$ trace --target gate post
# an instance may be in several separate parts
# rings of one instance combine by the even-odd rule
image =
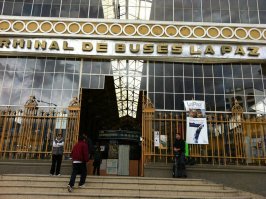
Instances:
[[[234,105],[232,108],[232,121],[233,123],[232,128],[234,136],[234,149],[235,153],[234,153],[236,160],[237,166],[240,160],[246,159],[248,154],[247,152],[245,140],[248,140],[248,138],[245,138],[244,131],[244,125],[243,110],[242,106],[240,106],[237,100],[235,98]]]
[[[23,121],[21,127],[21,134],[19,137],[18,143],[18,147],[19,147],[17,151],[16,158],[20,158],[25,155],[26,160],[29,156],[28,150],[29,152],[29,146],[31,146],[32,131],[34,124],[34,116],[36,116],[38,111],[38,104],[36,100],[35,96],[30,96],[30,97],[26,102],[24,106],[23,119],[22,118]]]
[[[143,95],[142,98],[142,147],[141,152],[142,150],[141,161],[141,176],[144,176],[144,163],[145,163],[151,158],[152,146],[153,142],[152,137],[153,125],[152,127],[153,122],[155,109],[151,101],[148,97]],[[149,158],[147,159],[146,160],[146,155]]]
[[[66,136],[65,141],[65,153],[69,153],[70,154],[73,147],[76,142],[77,142],[79,133],[80,117],[80,103],[78,97],[73,97],[73,98],[69,104],[68,108],[69,114],[68,119]]]

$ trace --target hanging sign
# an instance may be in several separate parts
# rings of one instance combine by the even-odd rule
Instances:
[[[185,108],[187,112],[187,116],[186,121],[187,119],[186,130],[186,143],[191,144],[208,144],[207,122],[206,120],[205,109],[205,102],[203,101],[189,100],[191,101],[184,101]]]

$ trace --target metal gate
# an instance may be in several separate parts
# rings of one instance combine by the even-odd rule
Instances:
[[[221,114],[215,113],[207,113],[208,137],[209,141],[209,145],[188,144],[189,154],[187,160],[190,161],[201,164],[225,165],[232,164],[236,165],[240,164],[245,165],[265,165],[266,161],[266,153],[265,149],[266,135],[266,117],[264,116],[253,114],[244,114],[242,108],[236,101],[230,113],[225,113]],[[173,145],[176,133],[180,133],[185,141],[186,135],[186,112],[161,112],[156,110],[150,100],[144,97],[143,99],[142,130],[142,159],[143,165],[152,162],[172,162],[173,154]],[[155,146],[154,136],[154,132],[158,132],[162,135],[167,138],[166,142],[166,146]]]
[[[40,108],[34,96],[31,96],[24,106],[24,110],[14,110],[9,107],[4,110],[0,110],[0,159],[49,159],[51,156],[52,144],[53,140],[58,132],[62,132],[65,140],[64,151],[64,155],[68,156],[70,153],[74,143],[77,141],[80,121],[80,104],[78,98],[73,98],[66,110],[57,111],[51,107],[47,110]]]

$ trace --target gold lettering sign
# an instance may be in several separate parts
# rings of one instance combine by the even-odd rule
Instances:
[[[59,50],[59,46],[57,42],[58,41],[52,41],[49,47],[50,50]]]
[[[13,42],[12,46],[14,47],[12,48],[17,48],[18,44],[20,48],[24,48],[25,43],[24,39],[14,39]]]
[[[154,51],[154,45],[152,44],[144,44],[143,49],[143,53],[153,53]]]
[[[260,45],[256,46],[240,45],[233,45],[227,44],[223,45],[219,44],[192,44],[188,43],[184,44],[161,43],[131,42],[127,41],[121,42],[113,40],[112,41],[90,40],[81,39],[69,40],[57,39],[53,40],[51,39],[7,38],[0,38],[0,48],[6,48],[6,52],[10,52],[11,55],[14,51],[21,52],[26,52],[31,53],[49,50],[53,50],[60,51],[61,55],[65,51],[76,51],[74,52],[67,52],[70,54],[83,56],[92,51],[92,55],[97,55],[97,53],[106,53],[111,56],[119,56],[120,53],[125,57],[134,57],[134,55],[138,56],[148,56],[144,54],[150,54],[151,59],[156,56],[166,58],[168,55],[175,59],[174,55],[181,55],[177,57],[183,57],[188,58],[189,56],[198,55],[197,57],[203,58],[207,57],[222,58],[226,58],[222,55],[228,54],[228,58],[236,58],[240,59],[239,56],[245,56],[244,59],[248,59],[248,57],[258,57],[261,55],[263,56],[259,58],[265,60],[266,52],[261,51],[266,49],[266,47]],[[47,53],[52,53],[54,52],[47,51]],[[108,54],[113,52],[114,54]]]
[[[183,49],[182,45],[178,44],[174,44],[173,46],[172,44],[172,54],[182,54],[183,50]]]
[[[107,51],[107,43],[97,43],[96,51],[98,52],[102,52],[106,53]]]
[[[138,53],[140,50],[140,44],[135,44],[135,49],[133,45],[134,44],[130,44],[130,52],[134,53]]]
[[[199,49],[195,49],[195,46],[190,46],[190,54],[193,55],[200,55],[201,54],[201,50]]]
[[[259,56],[260,55],[259,50],[259,48],[257,47],[248,47],[247,50],[249,51],[248,55],[251,56]]]
[[[9,48],[10,43],[11,43],[9,39],[2,39],[1,37],[0,42],[0,47],[3,48],[4,47]]]
[[[125,51],[125,44],[116,44],[115,47],[115,52],[120,53],[125,53],[126,49]]]
[[[41,47],[42,50],[45,50],[46,48],[47,42],[44,40],[41,41],[37,40],[36,40],[34,44],[34,48],[37,49],[39,49]],[[57,46],[58,48],[58,45],[56,41]],[[52,43],[50,46],[51,48]]]
[[[82,50],[84,51],[88,51],[89,52],[93,50],[93,46],[91,42],[82,42]]]
[[[27,40],[26,45],[27,49],[31,49],[32,43],[32,41],[31,40]]]
[[[69,47],[68,44],[68,42],[67,41],[63,41],[63,50],[71,50],[71,51],[75,49],[73,47]]]
[[[160,53],[167,54],[168,52],[168,45],[166,44],[158,44],[157,48],[157,52]]]
[[[204,53],[205,54],[209,54],[214,55],[215,53],[212,46],[210,45],[208,45],[205,50]]]
[[[221,54],[223,55],[227,53],[230,53],[232,51],[232,47],[230,46],[226,46],[228,45],[224,46],[221,46]]]
[[[245,54],[245,52],[242,46],[237,46],[236,50],[235,51],[235,55],[240,55],[244,56]]]

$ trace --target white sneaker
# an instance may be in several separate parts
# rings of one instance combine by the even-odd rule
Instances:
[[[57,176],[61,176],[61,174],[57,174]]]
[[[67,186],[68,192],[72,192],[73,190],[73,188],[69,185]]]
[[[77,186],[80,188],[85,188],[85,184],[81,185]]]

